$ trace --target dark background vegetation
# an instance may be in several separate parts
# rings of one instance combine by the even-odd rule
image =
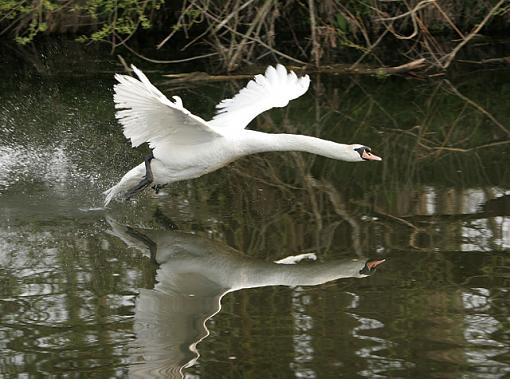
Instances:
[[[510,3],[506,0],[399,0],[392,1],[366,0],[335,1],[303,0],[280,1],[276,0],[184,0],[174,1],[154,0],[44,0],[24,1],[0,0],[0,36],[21,46],[26,46],[47,36],[64,35],[82,44],[108,44],[112,53],[137,56],[158,63],[178,62],[201,59],[206,61],[209,71],[232,71],[246,65],[275,59],[299,66],[312,65],[317,66],[341,62],[356,66],[363,63],[379,66],[398,64],[425,58],[422,68],[442,71],[458,60],[471,64],[485,64],[508,63],[504,39],[510,27]],[[469,59],[461,53],[471,48]]]

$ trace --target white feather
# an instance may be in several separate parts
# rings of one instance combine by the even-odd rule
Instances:
[[[147,141],[152,148],[156,148],[161,144],[188,145],[209,141],[222,135],[210,128],[204,120],[192,114],[184,108],[181,99],[175,95],[173,102],[163,95],[157,88],[153,86],[144,74],[132,65],[133,70],[139,79],[117,74],[115,77],[119,83],[114,86],[114,99],[117,118],[123,126],[125,136],[130,139],[133,147],[138,146]]]
[[[209,123],[212,127],[220,129],[220,128],[243,129],[258,115],[272,108],[279,107],[285,107],[290,101],[299,97],[307,91],[310,83],[310,79],[308,75],[298,78],[294,72],[288,73],[285,67],[279,64],[275,67],[269,66],[266,70],[265,75],[257,75],[242,89],[232,98],[223,100],[216,106],[217,110],[217,114]]]

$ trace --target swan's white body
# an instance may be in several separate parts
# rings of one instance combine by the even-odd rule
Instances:
[[[270,134],[244,129],[259,114],[271,108],[286,106],[290,100],[297,98],[307,91],[310,81],[308,75],[299,78],[292,72],[288,73],[281,64],[275,67],[268,67],[264,75],[257,75],[237,94],[232,98],[223,100],[217,105],[218,113],[212,120],[206,121],[184,109],[181,99],[175,95],[172,102],[152,85],[143,73],[133,66],[139,80],[125,75],[115,75],[119,83],[114,87],[115,91],[114,99],[117,110],[116,116],[123,126],[125,136],[131,140],[133,148],[147,141],[153,150],[153,158],[150,162],[152,173],[151,185],[162,185],[198,177],[218,169],[243,156],[256,153],[272,151],[303,151],[345,161],[381,160],[370,153],[370,149],[358,144],[346,145],[307,136],[288,134]],[[124,195],[144,180],[146,173],[146,164],[142,163],[126,173],[119,183],[106,191],[105,206],[116,197]],[[367,149],[368,158],[362,155],[360,149]]]

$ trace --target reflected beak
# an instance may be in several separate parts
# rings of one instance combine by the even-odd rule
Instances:
[[[382,158],[364,150],[362,154],[362,158],[366,160],[382,161]]]
[[[385,259],[381,259],[383,260],[376,260],[368,261],[366,264],[366,265],[369,270],[373,270],[374,269],[381,264],[385,262]]]

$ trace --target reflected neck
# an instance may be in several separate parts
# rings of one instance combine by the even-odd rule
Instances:
[[[229,278],[239,278],[231,283],[230,287],[230,291],[234,291],[245,288],[250,288],[281,285],[286,286],[311,286],[325,283],[336,279],[354,277],[360,277],[359,272],[364,265],[361,261],[345,260],[339,260],[326,263],[298,264],[256,263],[256,265],[250,265],[242,268],[238,274]]]
[[[279,151],[293,151],[306,152],[323,156],[334,159],[348,161],[357,161],[360,159],[354,151],[351,145],[341,144],[318,138],[304,135],[286,134],[272,134],[253,131],[249,130],[245,130],[242,135],[241,142],[242,155],[246,155],[264,152]]]

